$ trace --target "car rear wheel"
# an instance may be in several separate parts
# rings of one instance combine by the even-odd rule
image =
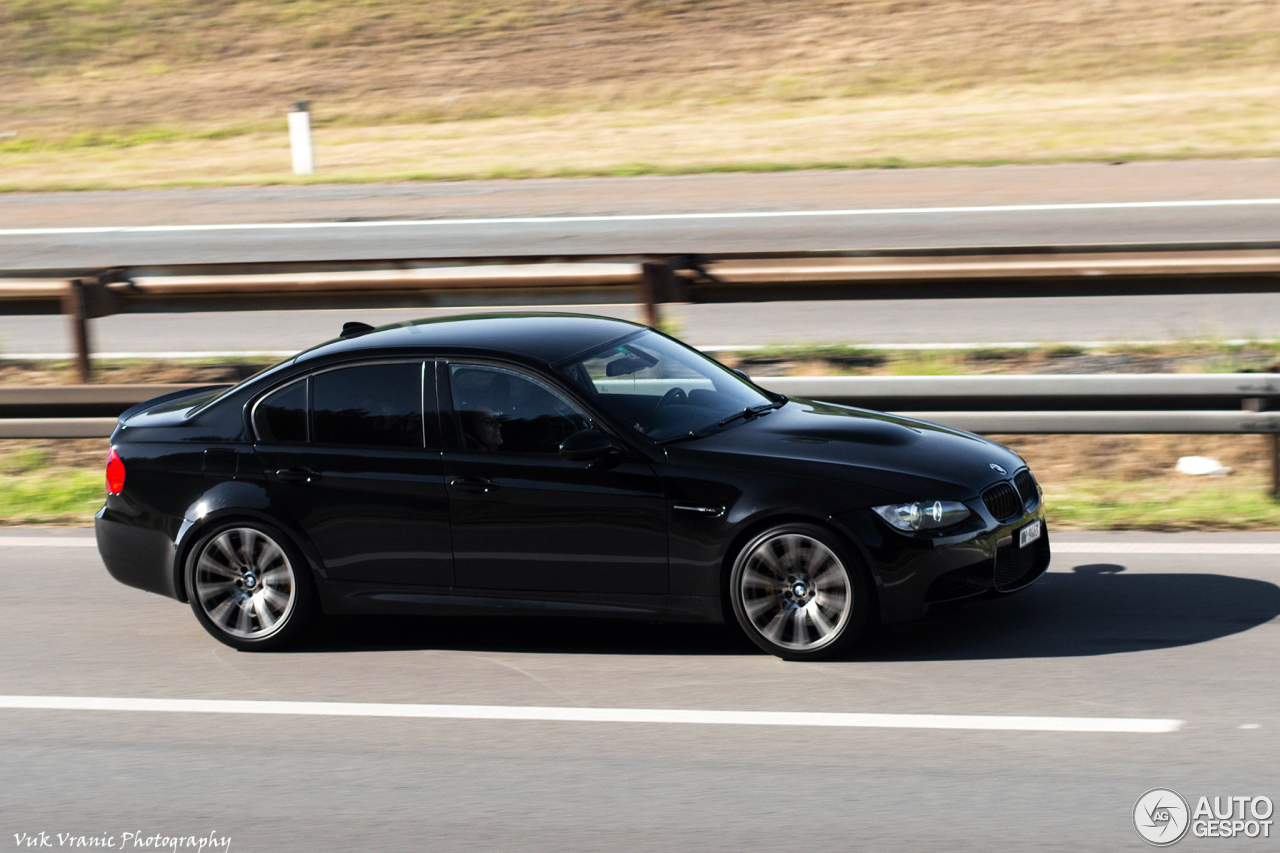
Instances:
[[[241,650],[266,650],[279,648],[296,640],[309,628],[318,610],[314,589],[304,561],[284,536],[272,528],[256,522],[234,522],[216,528],[197,542],[188,559],[186,580],[190,602],[197,618],[209,633],[225,644]]]
[[[765,651],[788,660],[815,660],[835,656],[849,647],[864,630],[870,614],[869,587],[865,573],[832,534],[817,526],[805,524],[786,524],[765,531],[748,542],[737,555],[730,577],[730,598],[738,622],[749,638]]]

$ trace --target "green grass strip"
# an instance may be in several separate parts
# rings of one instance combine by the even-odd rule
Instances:
[[[93,514],[102,504],[105,497],[105,487],[102,473],[73,469],[45,469],[14,474],[0,474],[0,520],[9,524],[55,523],[62,524],[90,524]]]
[[[1232,530],[1280,528],[1280,504],[1260,482],[1233,478],[1180,478],[1168,480],[1161,479],[1069,481],[1045,485],[1045,498],[1050,528],[1164,530]]]

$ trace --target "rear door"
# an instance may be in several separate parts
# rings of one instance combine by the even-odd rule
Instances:
[[[559,443],[571,433],[594,425],[591,418],[550,382],[525,370],[501,365],[452,361],[441,369],[446,434],[445,469],[451,510],[457,586],[462,588],[601,593],[667,593],[668,585],[666,504],[660,480],[646,462],[624,456],[592,463],[567,461],[558,453]]]
[[[320,555],[329,579],[446,588],[454,582],[448,503],[439,438],[434,361],[417,359],[356,363],[322,370],[266,396],[254,406],[253,418],[259,442],[256,448],[265,466],[273,496],[307,533]]]

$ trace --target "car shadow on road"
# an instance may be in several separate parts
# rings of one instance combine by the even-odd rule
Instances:
[[[1120,564],[1089,564],[1046,575],[1034,587],[1005,600],[978,600],[962,608],[920,622],[875,630],[847,659],[873,661],[916,661],[1086,656],[1160,649],[1196,644],[1245,631],[1280,616],[1280,587],[1265,581],[1205,573],[1130,573]],[[484,616],[412,617],[375,617],[331,618],[299,652],[355,652],[432,649],[561,654],[672,655],[763,655],[737,629],[725,626],[578,619]]]
[[[429,649],[546,654],[690,655],[748,655],[760,652],[733,627],[713,625],[573,618],[476,615],[472,616],[414,616],[340,617],[328,619],[307,644],[296,649],[300,652],[356,652]]]
[[[1070,571],[1046,574],[1034,587],[1006,600],[983,600],[945,616],[879,633],[858,655],[858,659],[887,661],[984,659],[1087,656],[1177,647],[1200,643],[1246,631],[1280,615],[1280,587],[1266,581],[1206,573],[1130,573],[1120,564],[1082,564]]]

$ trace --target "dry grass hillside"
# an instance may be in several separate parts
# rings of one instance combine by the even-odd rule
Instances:
[[[320,165],[330,178],[441,177],[851,165],[1274,154],[1280,143],[1274,104],[1280,87],[1280,5],[1273,0],[754,0],[505,0],[6,0],[0,4],[0,169],[0,186],[124,185],[274,180],[288,171],[280,130],[286,105],[297,98],[314,100]]]

